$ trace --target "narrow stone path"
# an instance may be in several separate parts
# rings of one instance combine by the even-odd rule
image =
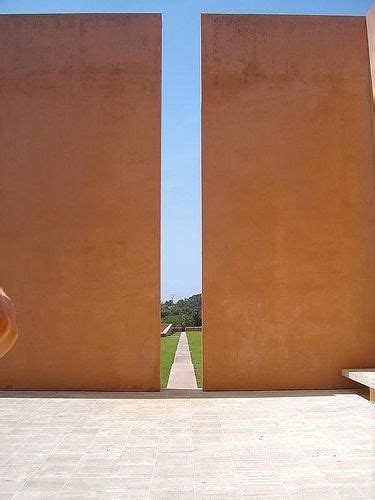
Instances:
[[[167,387],[169,389],[197,389],[197,385],[193,365],[191,359],[187,338],[186,333],[182,331],[180,337],[170,375]]]

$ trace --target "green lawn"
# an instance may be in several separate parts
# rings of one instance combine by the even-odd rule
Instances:
[[[186,332],[187,337],[190,351],[195,373],[196,378],[198,387],[202,387],[202,331],[193,331],[191,332]]]
[[[178,342],[180,337],[180,333],[174,333],[173,335],[166,337],[161,337],[161,388],[166,388],[168,383],[169,376],[177,347]]]

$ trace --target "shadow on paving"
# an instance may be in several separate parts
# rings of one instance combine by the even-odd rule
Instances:
[[[238,398],[256,399],[257,398],[281,398],[326,397],[333,397],[337,395],[348,394],[357,394],[368,399],[368,395],[366,390],[341,389],[333,390],[294,390],[272,391],[204,391],[200,389],[187,390],[169,389],[164,389],[159,392],[148,392],[136,391],[132,392],[108,391],[6,391],[0,391],[0,398],[30,398],[95,399],[176,399],[180,398],[199,399],[221,398],[225,399]]]

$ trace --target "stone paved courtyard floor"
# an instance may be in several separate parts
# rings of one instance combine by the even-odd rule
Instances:
[[[342,498],[375,498],[375,406],[356,393],[346,391],[305,391],[270,393],[265,392],[215,393],[164,391],[160,393],[0,393],[0,499],[17,498],[202,498],[219,499],[254,498],[299,498],[303,499]]]

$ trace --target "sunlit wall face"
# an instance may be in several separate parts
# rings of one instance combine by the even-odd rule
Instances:
[[[26,389],[159,390],[160,256],[161,15],[84,14],[40,16],[0,16],[1,76],[0,110],[5,121],[0,140],[2,154],[0,204],[0,273],[2,284],[16,304],[20,340],[0,363],[0,388]]]
[[[169,0],[67,0],[23,1],[3,0],[0,4],[0,13],[128,12],[161,12],[163,17],[162,161],[162,299],[187,297],[201,291],[201,197],[200,174],[200,13],[277,14],[365,15],[371,4],[371,0],[269,0],[265,2],[261,0],[196,0],[189,2]]]
[[[203,236],[203,345],[204,388],[214,390],[251,390],[341,388],[351,385],[340,375],[343,366],[371,368],[375,355],[375,267],[372,99],[366,21],[364,17],[288,16],[218,16],[203,16],[202,27],[202,62],[203,91],[202,122]]]

